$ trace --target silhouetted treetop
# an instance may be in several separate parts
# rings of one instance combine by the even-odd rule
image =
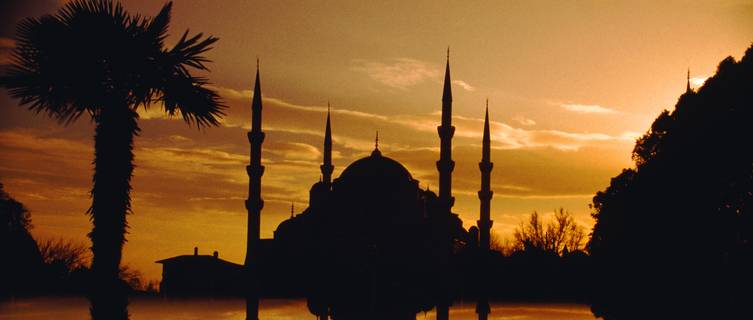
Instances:
[[[32,228],[30,214],[27,208],[21,203],[17,201],[5,191],[2,183],[0,183],[0,226],[2,229],[2,233],[7,234],[15,232],[26,232]]]
[[[38,272],[42,264],[42,260],[38,246],[30,234],[31,222],[30,214],[24,205],[6,193],[0,182],[0,250],[3,254],[3,260],[0,264],[0,299],[8,296],[29,293],[37,289],[39,283]]]
[[[703,307],[693,312],[715,311],[714,317],[741,312],[742,301],[752,298],[748,289],[753,283],[753,275],[749,271],[753,265],[753,147],[753,65],[753,47],[738,62],[731,56],[721,61],[715,74],[697,91],[689,90],[680,96],[673,110],[662,112],[643,136],[637,140],[633,153],[636,168],[626,169],[611,180],[609,187],[594,196],[592,208],[596,223],[588,246],[598,267],[595,298],[593,309],[596,315],[620,318],[643,315],[642,311],[661,305],[660,309],[678,311],[667,297]],[[646,292],[637,298],[633,292]]]
[[[179,113],[185,121],[200,126],[217,125],[224,105],[216,92],[206,87],[208,80],[191,74],[189,70],[209,70],[205,64],[209,61],[204,55],[218,39],[210,36],[205,38],[201,33],[190,37],[187,30],[171,49],[165,47],[172,3],[168,2],[155,17],[149,18],[127,13],[120,3],[109,1],[89,1],[79,0],[66,3],[55,15],[27,18],[18,24],[16,39],[16,47],[13,52],[12,61],[0,83],[9,88],[11,94],[34,112],[43,112],[67,124],[85,113],[97,118],[103,108],[124,105],[134,109],[140,106],[147,108],[159,101],[170,116]]]

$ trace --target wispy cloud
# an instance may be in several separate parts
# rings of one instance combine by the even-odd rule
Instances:
[[[560,104],[560,107],[566,110],[579,113],[594,114],[611,114],[618,113],[616,110],[605,107],[599,105],[579,104]]]
[[[359,59],[353,60],[350,69],[357,72],[362,72],[366,74],[374,80],[391,87],[404,90],[428,79],[435,78],[440,75],[440,70],[436,67],[419,60],[408,58],[397,58],[389,63],[370,61]]]
[[[386,134],[383,148],[394,151],[406,148],[427,147],[424,142],[434,137],[441,113],[437,111],[425,114],[406,114],[388,115],[359,111],[353,106],[343,106],[332,109],[336,128],[335,142],[354,151],[370,151],[373,147],[373,130],[378,129]],[[561,150],[578,150],[584,147],[595,146],[611,142],[631,142],[635,140],[636,133],[613,134],[586,132],[572,132],[548,129],[533,129],[535,121],[518,115],[509,123],[491,121],[495,147],[506,149],[527,149],[549,147]],[[309,135],[320,136],[327,107],[318,105],[301,105],[289,102],[279,98],[264,97],[266,129]],[[453,117],[456,128],[455,137],[475,140],[481,137],[484,119],[454,115]],[[215,89],[234,106],[243,101],[243,108],[247,108],[247,99],[250,99],[251,92],[219,87]],[[575,112],[594,113],[616,113],[617,111],[596,105],[565,104],[550,102],[554,105],[566,106]],[[222,121],[225,127],[240,127],[248,129],[249,123],[246,110],[237,113],[241,118],[235,116],[236,112],[232,112]],[[390,132],[395,137],[403,137],[396,140],[390,140]]]
[[[322,153],[315,147],[311,145],[305,143],[293,142],[286,142],[288,143],[277,145],[274,150],[269,150],[267,151],[280,156],[286,160],[290,160],[313,161],[319,159]]]
[[[534,120],[520,116],[515,116],[513,119],[513,120],[521,125],[526,126],[531,126],[536,125],[536,122]]]
[[[147,109],[143,108],[138,108],[137,111],[140,119],[148,120],[149,119],[182,119],[179,114],[174,116],[171,116],[166,113],[160,104],[158,105],[156,104],[151,106]]]
[[[189,138],[181,135],[177,135],[177,134],[175,135],[171,135],[167,138],[172,142],[178,143],[185,142],[189,142],[192,140]]]
[[[230,99],[242,99],[251,98],[253,94],[253,91],[249,89],[243,90],[238,90],[230,88],[224,87],[219,86],[207,85],[207,87],[218,92],[223,98]]]
[[[476,90],[475,87],[472,86],[466,82],[461,80],[453,80],[452,83],[459,86],[465,90],[471,92]]]

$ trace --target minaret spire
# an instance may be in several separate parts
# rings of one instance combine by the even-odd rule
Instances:
[[[686,91],[686,93],[692,92],[692,90],[690,84],[690,71],[688,67],[687,74]]]
[[[261,122],[262,116],[262,101],[260,83],[260,74],[258,58],[257,59],[257,67],[255,80],[254,93],[252,100],[252,105],[251,109],[252,117],[252,128],[251,132],[262,132]],[[253,153],[251,156],[252,161],[254,156]],[[263,137],[259,144],[263,141]],[[253,145],[253,141],[249,143]]]
[[[323,158],[323,163],[320,167],[322,174],[322,181],[329,187],[332,181],[332,174],[334,167],[332,164],[332,138],[331,133],[330,110],[330,104],[328,100],[326,124],[324,141]]]
[[[452,250],[452,240],[450,228],[450,221],[452,214],[451,210],[455,200],[452,196],[452,173],[455,164],[451,157],[452,147],[452,139],[454,135],[455,128],[452,124],[452,103],[451,82],[449,60],[449,47],[448,47],[442,102],[441,125],[437,127],[438,134],[440,139],[440,159],[435,163],[439,174],[439,194],[438,201],[443,211],[439,223],[443,231],[440,236],[438,246],[441,246],[440,268],[442,276],[439,285],[443,288],[442,297],[438,302],[436,308],[436,320],[449,320],[449,307],[452,301],[447,280],[446,279],[450,277],[449,272],[449,262]]]
[[[247,135],[250,146],[250,163],[246,168],[249,179],[248,199],[244,202],[248,215],[247,247],[245,261],[245,267],[249,277],[249,295],[246,302],[247,312],[247,319],[258,319],[258,289],[255,279],[259,256],[260,216],[264,203],[261,197],[261,182],[265,167],[261,165],[261,159],[262,145],[265,135],[262,129],[262,96],[260,84],[260,76],[258,58],[257,59],[257,69],[251,109],[251,130]]]
[[[486,110],[482,143],[482,158],[479,164],[479,168],[481,172],[481,189],[478,193],[480,204],[480,217],[478,224],[480,239],[479,244],[482,250],[487,252],[490,248],[490,229],[492,225],[490,218],[490,203],[493,193],[490,188],[490,175],[493,168],[493,164],[490,158],[490,131],[489,124],[488,99]]]
[[[442,103],[442,124],[449,123],[451,122],[452,109],[452,102],[451,81],[449,61],[449,48],[448,46],[447,53],[446,68],[445,72],[443,92]]]
[[[485,119],[483,135],[482,142],[482,162],[490,162],[490,131],[489,118],[488,97],[486,100]]]
[[[481,187],[478,193],[478,197],[480,201],[480,217],[477,223],[479,231],[479,247],[481,255],[481,259],[479,264],[480,268],[479,272],[481,275],[482,279],[487,276],[488,266],[488,258],[490,250],[490,232],[493,222],[490,218],[490,204],[493,194],[490,187],[490,175],[493,168],[493,164],[490,160],[490,128],[489,121],[488,98],[486,104],[484,127],[482,142],[482,156],[479,164],[479,168],[481,172]],[[479,291],[476,309],[479,320],[486,320],[490,311],[485,283],[478,283]]]
[[[452,124],[452,101],[451,82],[449,60],[449,46],[448,48],[442,102],[441,125],[437,128],[441,143],[440,148],[440,159],[436,163],[439,174],[439,198],[449,209],[454,205],[454,200],[451,194],[451,175],[454,168],[454,162],[451,157],[452,145],[452,139],[454,135],[455,128]]]

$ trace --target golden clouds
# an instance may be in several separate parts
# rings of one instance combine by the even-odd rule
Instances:
[[[209,78],[230,107],[220,127],[198,131],[186,127],[180,116],[167,117],[159,105],[139,112],[142,134],[136,138],[133,215],[125,259],[153,279],[159,276],[154,260],[190,251],[193,246],[216,249],[233,261],[242,261],[246,220],[243,202],[247,195],[248,131],[255,54],[264,57],[263,74],[265,139],[262,234],[266,238],[288,214],[290,202],[307,203],[309,186],[318,179],[327,99],[332,99],[335,177],[356,158],[370,154],[375,131],[379,130],[381,151],[406,165],[423,186],[436,184],[437,134],[445,44],[455,47],[452,65],[456,135],[454,141],[456,210],[468,225],[476,220],[483,99],[490,96],[494,160],[492,216],[496,232],[507,232],[534,209],[543,212],[564,206],[588,224],[588,199],[624,166],[630,166],[630,151],[637,132],[643,132],[657,113],[671,104],[684,89],[686,67],[708,75],[726,54],[742,51],[750,45],[750,19],[734,6],[725,7],[712,2],[696,6],[647,2],[635,10],[624,4],[587,4],[554,6],[548,3],[488,4],[399,2],[373,7],[354,1],[291,4],[283,2],[256,3],[241,1],[182,1],[174,6],[173,30],[198,29],[222,38],[208,56],[214,61]],[[66,129],[17,107],[4,93],[0,93],[3,115],[0,120],[0,176],[10,192],[32,209],[36,234],[83,239],[91,226],[84,213],[89,205],[93,129],[84,120]],[[130,12],[155,13],[161,4],[150,1],[129,1],[124,4]],[[0,65],[5,61],[13,40],[0,33]],[[48,8],[23,12],[36,16],[54,9],[58,1]],[[707,41],[701,51],[696,44],[699,38]],[[699,76],[690,80],[694,86],[703,81]]]
[[[125,260],[155,279],[159,270],[151,262],[166,256],[185,253],[195,245],[217,249],[233,261],[241,261],[246,222],[243,201],[247,196],[248,178],[245,171],[249,149],[246,135],[249,119],[249,92],[218,88],[229,105],[228,114],[221,127],[197,130],[186,127],[183,122],[167,119],[156,112],[149,112],[140,119],[141,135],[136,139],[133,202],[133,214],[129,219],[131,226]],[[496,231],[504,235],[518,223],[517,217],[533,210],[546,211],[564,205],[587,223],[588,196],[608,183],[608,178],[629,162],[630,140],[624,137],[598,133],[583,133],[554,130],[535,130],[497,121],[492,123],[494,172],[492,188],[495,192],[492,213]],[[0,171],[11,192],[32,209],[37,234],[44,237],[63,236],[83,240],[90,225],[84,213],[89,205],[88,191],[91,174],[91,127],[86,125],[68,128],[41,123],[46,129],[6,129],[0,132],[0,152],[7,156],[0,163]],[[264,125],[267,136],[264,145],[263,162],[266,167],[262,193],[266,203],[262,219],[262,235],[269,238],[278,224],[288,216],[290,203],[307,204],[310,185],[318,180],[326,107],[319,105],[299,105],[268,96],[264,101]],[[434,163],[438,157],[436,126],[439,121],[439,113],[387,115],[360,111],[358,106],[343,107],[333,104],[332,115],[336,176],[353,161],[368,154],[373,148],[374,131],[380,130],[380,150],[404,164],[423,185],[438,185]],[[455,116],[453,121],[457,128],[453,158],[457,163],[454,175],[454,192],[457,198],[456,210],[468,225],[477,219],[478,167],[482,118]]]
[[[353,110],[359,107],[332,107],[334,140],[352,151],[368,152],[373,146],[373,134],[378,129],[383,135],[382,142],[386,149],[410,149],[422,147],[435,147],[436,127],[440,116],[438,111],[427,114],[412,114],[384,115]],[[624,144],[632,144],[636,135],[630,131],[616,136],[603,133],[571,132],[556,130],[532,130],[496,121],[491,121],[494,147],[513,149],[550,147],[563,150],[576,150],[583,147],[597,146],[606,142],[614,142]],[[264,97],[264,127],[269,130],[321,136],[324,120],[326,116],[326,106],[304,106],[291,103],[278,98]],[[230,107],[225,125],[249,128],[247,100],[251,94],[242,94],[238,90],[219,88],[220,92],[225,92]],[[453,124],[457,127],[455,137],[461,139],[460,144],[478,144],[484,119],[459,116],[453,116]],[[526,119],[528,125],[534,120]],[[495,110],[491,109],[493,119]]]
[[[595,114],[613,114],[618,113],[616,110],[605,107],[599,105],[587,104],[581,104],[567,103],[565,104],[561,104],[560,107],[566,110],[578,113]]]
[[[364,73],[374,80],[390,87],[405,90],[428,79],[438,79],[441,73],[439,68],[425,62],[409,58],[397,58],[389,63],[378,62],[359,59],[354,59],[352,62],[351,70]]]
[[[514,117],[511,119],[521,125],[526,126],[531,126],[536,125],[536,122],[533,120],[519,115]]]
[[[458,86],[467,91],[471,91],[471,92],[476,90],[475,87],[472,86],[466,82],[462,80],[453,80],[452,83]]]
[[[365,74],[371,79],[389,87],[406,91],[410,88],[426,81],[430,81],[439,84],[444,71],[440,66],[413,58],[394,58],[389,62],[369,61],[362,59],[353,59],[349,70]],[[473,92],[476,88],[464,80],[454,79],[451,83],[466,91]]]

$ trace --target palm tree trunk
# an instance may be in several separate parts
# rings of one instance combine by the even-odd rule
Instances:
[[[94,320],[105,319],[127,319],[127,288],[119,279],[119,269],[127,225],[126,216],[130,211],[130,182],[133,170],[133,139],[139,130],[137,123],[138,115],[124,104],[119,105],[115,104],[103,108],[101,113],[96,116],[95,149],[93,187],[91,191],[92,205],[89,211],[94,226],[89,236],[92,242],[93,259],[92,264],[93,285],[91,295],[91,315]]]

